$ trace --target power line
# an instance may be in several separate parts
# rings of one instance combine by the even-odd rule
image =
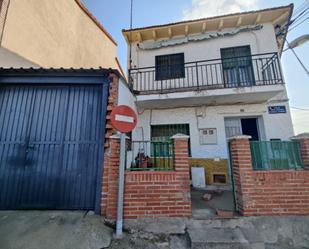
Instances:
[[[309,6],[307,7],[299,14],[291,21],[293,22],[299,18],[307,12],[308,12]]]
[[[296,15],[301,12],[301,10],[307,7],[308,5],[309,7],[309,1],[304,1],[301,5],[294,10],[293,16]]]
[[[309,19],[309,15],[308,17],[304,19],[304,20],[297,24],[298,25],[292,26],[292,28],[288,31],[290,32],[303,23],[307,20]]]
[[[288,45],[288,46],[291,50],[297,59],[298,61],[306,72],[307,74],[308,77],[309,75],[309,71],[308,70],[298,56],[294,50],[294,48],[291,48],[289,43],[286,38],[286,41]]]
[[[129,40],[130,38],[129,45],[129,70],[133,69],[132,68],[132,36],[133,20],[133,0],[131,0],[130,5],[130,36]]]
[[[293,110],[294,109],[304,111],[309,111],[309,109],[296,107],[290,106]]]

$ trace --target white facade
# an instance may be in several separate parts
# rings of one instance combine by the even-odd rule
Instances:
[[[227,147],[226,120],[230,118],[257,118],[259,136],[259,140],[267,140],[276,139],[287,140],[294,135],[286,90],[283,84],[278,85],[245,87],[228,89],[212,89],[197,91],[187,91],[179,92],[140,94],[135,96],[135,103],[138,114],[138,124],[132,135],[132,141],[151,140],[151,126],[167,124],[189,124],[191,153],[192,158],[220,158],[224,159],[228,158]],[[278,47],[273,25],[265,22],[260,29],[217,38],[191,42],[179,45],[172,45],[155,49],[142,49],[139,43],[132,43],[132,68],[155,67],[155,56],[179,53],[184,53],[185,63],[203,60],[221,59],[220,49],[224,48],[250,45],[251,54],[278,53]],[[213,129],[216,133],[211,144],[201,144],[201,129]],[[285,106],[286,113],[269,114],[268,106]]]
[[[222,106],[209,106],[202,107],[205,114],[204,117],[197,117],[196,113],[200,110],[201,107],[182,108],[170,109],[154,109],[142,111],[138,116],[137,128],[133,132],[132,140],[142,141],[143,140],[149,141],[151,139],[150,135],[151,131],[151,125],[172,124],[189,124],[190,130],[190,138],[191,154],[193,158],[216,158],[227,159],[227,139],[225,129],[225,118],[240,117],[247,118],[252,117],[261,118],[261,122],[259,122],[262,140],[278,139],[287,140],[294,135],[288,104],[286,103],[279,103],[286,106],[288,113],[284,114],[268,114],[267,105],[263,104],[240,105]],[[205,128],[216,128],[217,132],[217,143],[208,145],[200,145],[199,129],[203,129]]]
[[[202,60],[218,59],[221,57],[220,53],[220,49],[223,48],[250,45],[251,51],[252,54],[256,54],[278,52],[278,49],[274,29],[272,24],[266,24],[268,23],[262,25],[262,29],[248,32],[244,32],[233,35],[211,39],[209,40],[192,42],[185,44],[165,47],[157,49],[147,50],[140,49],[137,42],[132,44],[132,68],[150,67],[155,66],[155,56],[162,55],[180,53],[184,53],[185,62],[192,62]]]

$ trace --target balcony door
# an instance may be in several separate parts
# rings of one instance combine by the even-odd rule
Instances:
[[[243,46],[239,47],[234,47],[221,49],[221,57],[222,61],[223,73],[225,87],[241,87],[250,86],[254,85],[254,73],[252,65],[252,60],[250,46]]]

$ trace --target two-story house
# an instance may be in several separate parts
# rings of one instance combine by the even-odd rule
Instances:
[[[129,84],[136,99],[135,103],[138,113],[138,122],[137,127],[132,134],[132,141],[139,141],[164,142],[169,141],[171,136],[177,133],[182,133],[190,136],[190,166],[203,166],[206,170],[206,184],[221,183],[228,183],[228,138],[235,135],[250,135],[253,140],[285,140],[294,135],[284,77],[280,60],[289,21],[293,10],[293,5],[233,14],[147,27],[122,31],[128,45]],[[164,155],[169,153],[169,146],[162,145],[156,148],[160,153],[154,151],[156,147],[143,148],[143,153],[147,153],[150,157],[156,154]],[[141,167],[154,167],[152,162],[150,166],[145,163]],[[131,157],[136,160],[136,154]]]

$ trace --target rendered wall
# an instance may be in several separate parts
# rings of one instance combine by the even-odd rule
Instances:
[[[132,44],[132,62],[133,68],[150,67],[155,65],[155,56],[160,55],[178,53],[184,53],[185,57],[185,62],[191,62],[201,60],[217,59],[221,57],[220,48],[250,45],[252,54],[278,52],[274,29],[272,24],[263,24],[263,29],[255,31],[240,33],[233,36],[222,37],[204,41],[192,42],[182,45],[177,45],[158,49],[148,50],[143,50],[138,48],[137,43]]]
[[[25,67],[23,68],[35,67],[33,68],[38,67],[38,65],[30,61],[29,61],[22,57],[2,47],[0,47],[0,67],[7,68],[13,67],[16,68]]]
[[[55,1],[45,0],[30,0],[26,1],[16,0],[11,0],[10,3],[1,46],[34,63],[42,67],[87,68],[93,67],[118,68],[115,60],[116,54],[116,46],[98,27],[81,8],[74,0],[59,0]]]
[[[137,127],[133,132],[133,140],[150,140],[151,125],[166,124],[181,124],[188,123],[190,126],[190,137],[191,153],[193,158],[227,158],[227,140],[225,132],[225,126],[224,119],[228,117],[262,117],[264,134],[263,140],[268,140],[274,138],[279,138],[283,140],[287,140],[294,135],[288,105],[286,114],[268,114],[267,105],[265,104],[255,104],[252,105],[210,106],[206,108],[206,114],[205,119],[201,117],[197,118],[195,112],[195,108],[181,108],[158,110],[141,110],[138,119]],[[217,144],[211,145],[201,145],[199,139],[199,128],[217,128]],[[287,105],[287,103],[282,103],[283,105]],[[242,113],[241,109],[245,110]],[[141,135],[144,134],[144,139]]]

